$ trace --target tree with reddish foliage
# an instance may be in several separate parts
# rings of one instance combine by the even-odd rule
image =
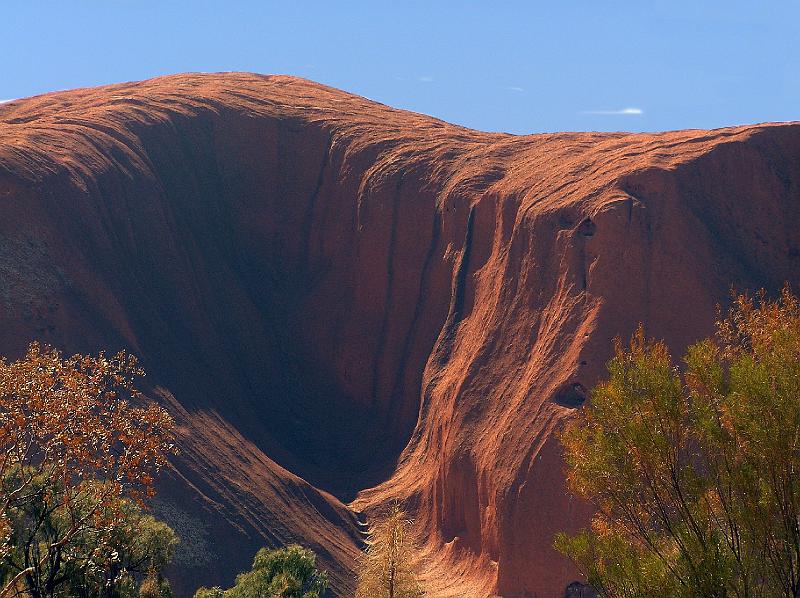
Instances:
[[[163,408],[147,402],[133,383],[143,373],[134,357],[124,352],[109,357],[102,353],[96,356],[76,355],[67,358],[54,348],[32,343],[23,359],[11,362],[0,358],[0,551],[1,598],[22,593],[35,598],[54,596],[81,576],[86,576],[105,565],[103,560],[131,506],[154,494],[153,479],[175,449],[173,441],[174,420]]]

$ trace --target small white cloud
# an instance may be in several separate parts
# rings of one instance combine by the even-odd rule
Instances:
[[[605,115],[641,115],[645,112],[642,109],[633,107],[630,107],[617,110],[587,110],[579,112],[582,114]]]
[[[14,99],[0,99],[0,104],[2,104],[14,101]]]
[[[517,86],[507,86],[506,89],[511,91],[520,92],[520,93],[525,91],[525,89],[521,87]]]
[[[423,83],[427,83],[434,82],[434,77],[430,76],[419,76],[419,81]]]

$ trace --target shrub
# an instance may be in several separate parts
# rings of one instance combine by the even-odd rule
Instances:
[[[606,596],[800,596],[800,355],[800,303],[786,288],[777,301],[739,296],[728,314],[718,322],[716,338],[704,340],[688,348],[683,375],[674,365],[664,343],[646,340],[641,326],[626,349],[618,343],[608,369],[610,378],[595,389],[590,403],[562,433],[570,489],[595,503],[598,509],[590,528],[575,536],[557,535],[556,548],[577,562],[593,586]]]
[[[413,523],[396,503],[386,516],[377,520],[370,528],[366,552],[359,568],[356,598],[420,598],[425,594],[414,572],[420,561],[417,548],[411,534]]]
[[[151,568],[142,583],[139,589],[139,598],[172,598],[172,592],[169,583],[155,568]]]
[[[224,591],[217,587],[211,588],[200,588],[195,594],[195,598],[260,598],[319,598],[326,590],[328,586],[327,573],[316,570],[316,556],[313,551],[297,545],[290,545],[276,550],[260,549],[255,556],[252,569],[237,576],[234,587]]]

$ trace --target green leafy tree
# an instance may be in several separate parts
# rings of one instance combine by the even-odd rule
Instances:
[[[555,547],[574,560],[601,594],[614,597],[728,597],[800,597],[800,304],[786,287],[777,301],[739,296],[728,314],[718,322],[716,336],[689,347],[683,374],[674,365],[664,344],[647,340],[641,327],[626,349],[618,343],[608,369],[610,378],[595,389],[590,403],[562,432],[570,489],[596,504],[597,510],[590,529],[573,536],[558,534]]]
[[[140,592],[147,588],[157,588],[163,598],[171,598],[171,591],[168,580],[163,576],[163,570],[172,562],[179,540],[174,531],[166,524],[146,513],[135,503],[124,500],[115,510],[115,520],[108,533],[100,542],[84,542],[85,554],[94,554],[91,566],[86,568],[82,576],[73,576],[73,596],[98,596],[107,597],[135,595],[136,579],[146,573]],[[75,554],[77,561],[83,555]]]
[[[251,571],[238,574],[234,587],[227,590],[216,588],[201,588],[194,594],[196,598],[319,598],[326,590],[328,586],[327,573],[318,571],[316,567],[316,556],[313,551],[297,545],[291,545],[277,550],[260,549],[255,556]]]
[[[411,535],[413,523],[398,504],[394,504],[388,514],[371,525],[367,542],[367,549],[359,569],[356,598],[422,598],[425,594],[414,571],[420,563],[419,552]]]
[[[13,576],[14,572],[30,568],[24,583],[19,589],[19,593],[32,594],[31,588],[43,595],[66,595],[84,598],[95,597],[136,596],[136,576],[151,570],[159,572],[171,562],[178,540],[174,532],[165,524],[144,513],[137,503],[126,499],[106,500],[98,507],[97,496],[106,494],[101,484],[87,481],[69,490],[79,495],[68,500],[63,495],[68,489],[46,478],[35,478],[28,486],[30,496],[6,512],[12,530],[3,566],[7,576]]]

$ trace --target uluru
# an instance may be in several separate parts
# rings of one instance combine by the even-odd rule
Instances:
[[[712,332],[718,305],[727,306],[731,287],[776,293],[786,282],[800,289],[800,123],[783,123],[658,133],[564,133],[521,135],[479,132],[291,76],[224,73],[174,75],[137,82],[57,92],[0,104],[0,354],[18,357],[33,338],[72,353],[125,349],[138,356],[146,371],[144,392],[177,420],[180,453],[160,476],[152,510],[182,537],[171,572],[175,596],[190,596],[198,586],[230,585],[258,548],[297,542],[314,550],[336,596],[352,596],[365,525],[373,514],[399,500],[424,532],[422,577],[430,597],[560,597],[580,573],[553,548],[553,534],[587,526],[593,509],[566,489],[558,431],[586,402],[590,389],[604,376],[614,337],[628,338],[640,322],[679,356],[691,342]]]

